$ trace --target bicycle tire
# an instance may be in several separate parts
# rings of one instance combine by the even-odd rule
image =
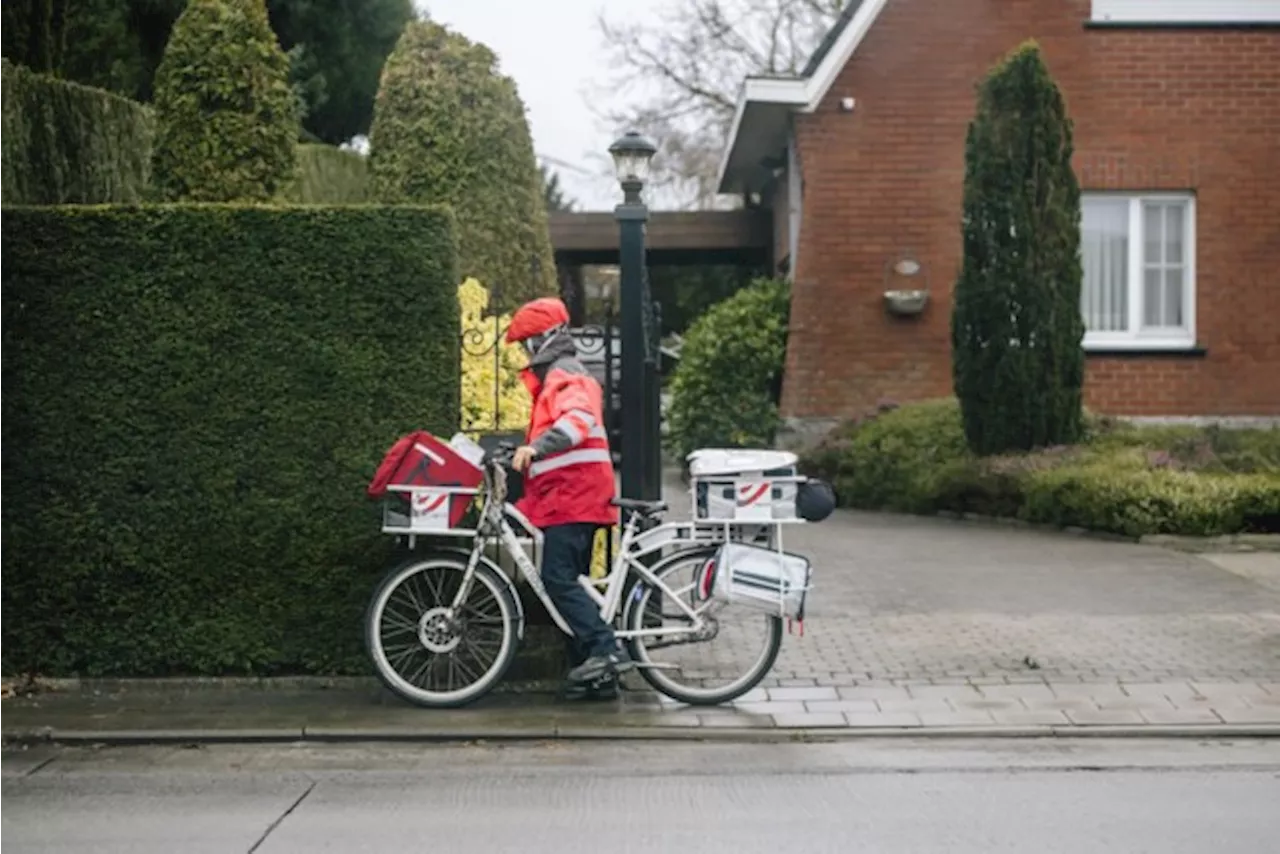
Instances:
[[[391,594],[406,580],[421,571],[436,568],[465,573],[467,556],[459,553],[437,552],[404,561],[392,567],[379,582],[366,608],[364,623],[365,645],[379,680],[393,693],[412,704],[427,708],[457,708],[473,702],[486,694],[501,681],[515,659],[519,642],[521,611],[506,576],[483,560],[477,565],[473,584],[482,585],[492,593],[500,611],[502,626],[501,647],[494,663],[474,682],[454,691],[432,691],[413,684],[401,674],[388,659],[382,640],[382,617]]]
[[[642,678],[657,691],[677,701],[691,705],[720,705],[741,697],[759,684],[773,668],[780,652],[784,631],[783,620],[779,617],[760,615],[768,627],[769,634],[764,653],[752,668],[740,680],[721,690],[693,692],[667,678],[661,670],[643,666],[649,661],[638,638],[627,638],[628,652]],[[705,561],[716,553],[718,545],[683,549],[662,559],[650,570],[660,580],[679,565],[691,561]],[[627,631],[640,629],[645,610],[636,604],[644,599],[644,592],[652,586],[638,576],[626,593],[622,624]],[[659,589],[660,595],[668,595]]]

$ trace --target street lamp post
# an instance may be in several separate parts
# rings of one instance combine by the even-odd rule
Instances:
[[[622,421],[621,440],[621,494],[627,498],[652,500],[660,498],[660,486],[649,457],[658,455],[660,437],[652,428],[654,413],[648,411],[656,404],[651,401],[654,380],[646,378],[648,306],[645,296],[645,226],[649,211],[640,196],[657,146],[633,130],[616,141],[609,148],[624,196],[623,202],[614,209],[619,226],[620,252],[620,298],[622,361],[621,396]]]

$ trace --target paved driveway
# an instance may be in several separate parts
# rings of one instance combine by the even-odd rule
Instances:
[[[843,686],[869,680],[1075,681],[1280,680],[1280,554],[1225,556],[1236,572],[1203,557],[1134,544],[950,520],[840,512],[822,523],[797,529],[785,543],[815,560],[816,583],[805,638],[787,638],[778,676],[796,683]]]
[[[772,676],[739,706],[799,726],[839,725],[1142,724],[1280,723],[1280,554],[1197,556],[1150,546],[1014,527],[933,518],[839,511],[823,523],[787,529],[786,546],[815,560],[815,586],[803,637],[788,636]],[[678,514],[685,505],[675,485],[667,489]]]

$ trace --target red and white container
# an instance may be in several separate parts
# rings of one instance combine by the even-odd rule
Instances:
[[[762,449],[699,449],[688,455],[693,516],[697,523],[762,523],[769,524],[803,522],[796,514],[797,487],[807,479],[797,473],[798,456],[791,452]]]
[[[416,431],[401,438],[388,450],[366,492],[372,498],[386,500],[383,530],[394,533],[443,533],[458,529],[483,480],[478,446],[459,433],[451,442],[445,442],[425,431]]]

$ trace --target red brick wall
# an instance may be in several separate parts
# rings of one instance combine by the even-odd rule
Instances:
[[[808,418],[854,415],[881,399],[907,400],[950,393],[950,296],[959,266],[964,137],[974,109],[974,86],[995,61],[1030,36],[1038,39],[1075,120],[1076,167],[1083,189],[1192,190],[1197,193],[1197,339],[1205,355],[1089,357],[1086,404],[1113,414],[1192,415],[1280,415],[1280,30],[1086,30],[1090,0],[892,0],[816,113],[796,118],[805,194],[783,407],[785,416]],[[900,320],[887,315],[882,305],[886,265],[900,252],[911,251],[925,265],[932,301],[921,317]],[[843,95],[858,99],[854,113],[837,110]]]

